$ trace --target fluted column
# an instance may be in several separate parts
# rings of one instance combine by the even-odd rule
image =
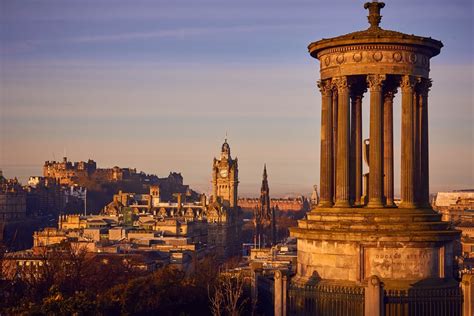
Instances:
[[[384,134],[383,148],[384,156],[384,187],[385,205],[388,207],[395,207],[394,198],[394,166],[393,143],[393,101],[395,94],[397,91],[395,87],[391,86],[387,86],[384,90],[384,99],[383,112],[384,122],[383,126]]]
[[[351,116],[351,140],[350,144],[351,148],[350,166],[351,182],[350,180],[351,200],[353,200],[354,205],[362,205],[361,198],[363,193],[362,190],[362,102],[363,94],[367,89],[360,87],[360,82],[359,85],[355,87],[351,87],[351,109],[352,107]]]
[[[421,79],[420,77],[415,77],[415,83],[413,93],[413,143],[414,147],[413,164],[414,174],[413,178],[414,194],[414,203],[418,206],[419,197],[420,193],[419,191],[420,187],[420,162],[419,158],[420,146],[420,129],[421,125],[419,121],[420,120],[419,109],[419,101],[417,88],[418,84]]]
[[[320,200],[318,206],[321,207],[331,207],[333,203],[333,147],[332,106],[332,89],[330,80],[323,80],[318,82],[318,86],[321,92],[322,97],[321,116],[321,146],[320,169]]]
[[[338,115],[337,138],[337,149],[336,172],[336,196],[335,207],[350,207],[349,190],[349,147],[350,143],[349,132],[350,123],[349,106],[349,87],[347,77],[344,76],[335,78],[335,82],[338,92]]]
[[[369,198],[367,207],[378,208],[383,206],[383,121],[382,84],[386,77],[385,75],[368,75],[367,79],[370,91],[370,137],[369,160]]]
[[[409,208],[416,208],[415,197],[415,188],[414,184],[415,176],[415,166],[414,161],[415,155],[414,132],[414,106],[413,102],[414,98],[414,91],[415,81],[414,77],[407,75],[403,76],[400,84],[402,93],[402,111],[401,144],[401,202],[400,207]]]
[[[429,90],[432,84],[430,79],[422,78],[418,85],[418,113],[420,129],[419,130],[419,151],[415,154],[419,154],[419,165],[420,169],[419,174],[419,190],[418,201],[420,207],[430,207],[429,198],[429,148],[428,125],[428,96]]]
[[[337,157],[337,143],[338,121],[338,95],[337,88],[333,81],[332,84],[332,124],[333,132],[332,130],[333,141],[332,146],[333,144],[333,158],[332,162],[333,178],[332,182],[333,186],[333,202],[335,202],[335,195],[337,183],[336,175]]]

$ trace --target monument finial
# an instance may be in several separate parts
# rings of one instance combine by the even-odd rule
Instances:
[[[364,8],[369,10],[368,20],[370,25],[370,29],[380,29],[379,25],[382,17],[380,14],[380,10],[385,6],[385,2],[378,2],[377,0],[373,0],[375,1],[364,3]]]

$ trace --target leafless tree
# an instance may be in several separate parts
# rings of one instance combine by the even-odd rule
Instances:
[[[226,315],[235,316],[239,315],[242,311],[247,300],[242,298],[244,290],[244,279],[240,273],[241,272],[233,272],[230,271],[226,272],[222,272],[217,279],[214,289],[214,295],[210,298],[213,315],[221,316],[225,310]]]
[[[218,290],[216,285],[212,294],[211,293],[210,287],[208,285],[208,295],[210,303],[210,307],[211,311],[214,316],[221,316],[222,314],[222,309],[223,301],[224,297],[222,291]]]

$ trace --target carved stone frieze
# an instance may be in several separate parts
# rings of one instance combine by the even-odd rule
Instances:
[[[429,56],[421,49],[416,51],[413,47],[398,45],[377,45],[358,45],[321,51],[319,57],[321,61],[320,68],[323,79],[344,75],[353,75],[364,74],[368,72],[367,67],[371,67],[371,72],[401,75],[407,74],[424,77],[428,77],[429,71]]]

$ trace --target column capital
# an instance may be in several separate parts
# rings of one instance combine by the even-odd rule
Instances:
[[[334,77],[332,81],[336,88],[337,88],[338,92],[343,92],[347,91],[350,87],[350,85],[346,76],[341,76],[339,77]]]
[[[382,74],[369,74],[371,75],[367,75],[367,82],[370,90],[373,91],[377,91],[382,89],[383,82],[385,81],[386,77],[386,75]]]
[[[385,85],[383,91],[383,95],[384,101],[393,101],[394,98],[396,93],[398,92],[397,86],[393,83],[389,83]]]
[[[428,78],[425,78],[419,77],[417,78],[416,79],[416,87],[415,85],[416,92],[420,94],[421,95],[427,96],[429,91],[432,86],[432,79]]]
[[[416,82],[416,78],[412,76],[408,75],[403,75],[400,82],[400,86],[403,92],[404,91],[413,91],[414,87],[415,89]]]
[[[365,92],[366,94],[367,90],[367,87],[365,81],[358,79],[357,80],[353,80],[350,86],[350,96],[353,101],[358,100],[363,98]]]
[[[331,80],[318,80],[317,83],[317,85],[320,91],[323,96],[330,96],[332,92],[332,87]]]

